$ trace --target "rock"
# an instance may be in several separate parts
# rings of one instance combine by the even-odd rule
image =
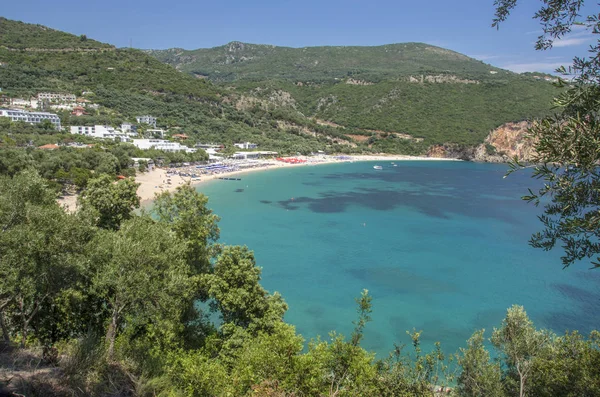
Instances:
[[[453,144],[434,145],[430,147],[427,153],[428,157],[443,158],[455,158],[470,161],[481,162],[502,163],[510,161],[516,157],[522,161],[531,161],[535,154],[534,144],[528,137],[528,130],[531,126],[531,122],[525,121],[513,123],[506,123],[491,132],[482,144],[475,146],[468,146]]]

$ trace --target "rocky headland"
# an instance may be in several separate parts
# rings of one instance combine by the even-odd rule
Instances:
[[[507,162],[516,157],[522,161],[527,161],[531,160],[534,154],[534,148],[532,142],[528,137],[528,130],[531,126],[531,122],[527,121],[515,122],[507,123],[491,131],[483,143],[476,146],[470,146],[455,144],[434,145],[429,148],[427,156],[437,158],[454,158],[468,161],[498,163],[502,163]]]

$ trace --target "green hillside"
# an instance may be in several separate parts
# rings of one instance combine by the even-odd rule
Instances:
[[[40,25],[29,24],[0,17],[0,47],[5,47],[15,49],[23,49],[27,48],[32,49],[113,49],[113,46],[93,40],[88,39],[85,35],[77,36]]]
[[[147,52],[181,71],[213,81],[238,95],[272,103],[284,95],[287,99],[279,105],[295,110],[305,117],[339,125],[345,129],[337,128],[361,142],[368,142],[370,149],[388,151],[420,150],[430,144],[449,142],[470,145],[481,143],[491,130],[507,122],[519,121],[547,115],[551,108],[551,99],[557,92],[552,84],[530,75],[521,75],[497,68],[453,51],[421,43],[396,44],[372,47],[320,47],[292,48],[234,42],[220,47],[190,51],[174,49]]]
[[[368,47],[350,46],[333,46],[294,48],[233,42],[223,46],[207,49],[199,49],[191,51],[175,49],[148,51],[158,59],[175,66],[180,70],[209,78],[214,81],[221,81],[278,79],[319,81],[345,78],[350,76],[376,82],[384,80],[431,73],[450,73],[474,79],[490,78],[490,71],[498,72],[501,76],[509,73],[453,51],[421,43],[407,43]]]
[[[296,117],[296,111],[268,111],[258,114],[236,109],[225,90],[207,81],[182,73],[136,49],[120,49],[86,38],[54,30],[41,26],[4,19],[0,19],[0,96],[7,98],[27,98],[41,92],[88,93],[84,98],[100,105],[99,110],[92,115],[77,118],[69,116],[69,112],[58,112],[65,126],[72,124],[110,124],[116,126],[125,121],[135,121],[135,117],[145,113],[158,117],[159,127],[170,128],[174,131],[188,134],[194,142],[204,141],[228,144],[238,141],[251,141],[257,143],[262,150],[276,150],[285,153],[307,152],[319,150],[341,151],[346,150],[363,151],[359,148],[337,147],[326,134],[327,127],[320,127],[310,120],[300,118],[296,121],[306,128],[312,125],[321,132],[321,136],[294,133],[278,128],[277,121]]]

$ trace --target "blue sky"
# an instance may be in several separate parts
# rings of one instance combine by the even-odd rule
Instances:
[[[76,34],[85,34],[89,37],[121,47],[129,46],[130,40],[134,47],[160,49],[175,47],[190,49],[218,46],[233,41],[297,47],[324,45],[377,45],[402,42],[424,42],[457,51],[491,64],[518,72],[535,70],[549,72],[562,64],[568,65],[574,55],[585,56],[592,37],[588,32],[578,31],[549,51],[534,51],[534,44],[541,27],[532,17],[541,1],[523,0],[511,17],[499,30],[491,28],[494,9],[492,0],[424,0],[420,1],[384,0],[359,1],[355,0],[311,0],[299,1],[279,0],[243,1],[239,0],[211,1],[106,0],[102,1],[62,0],[20,0],[2,3],[0,16],[32,23],[37,23]]]

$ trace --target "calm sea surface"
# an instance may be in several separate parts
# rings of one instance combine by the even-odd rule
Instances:
[[[536,184],[525,173],[503,178],[507,166],[458,162],[424,162],[411,161],[392,166],[391,162],[338,164],[281,169],[243,175],[241,181],[214,181],[201,185],[200,190],[209,196],[209,205],[221,218],[221,239],[223,243],[246,245],[254,250],[258,266],[263,268],[262,283],[270,292],[279,291],[290,306],[285,318],[308,340],[319,335],[326,338],[332,329],[350,336],[356,314],[355,299],[365,287],[373,297],[372,322],[367,325],[363,346],[383,357],[398,343],[410,343],[405,330],[422,330],[424,348],[431,348],[439,340],[446,352],[455,352],[476,329],[498,327],[511,304],[522,304],[538,327],[547,327],[559,332],[573,328],[586,332],[600,326],[600,273],[588,270],[589,264],[580,263],[562,271],[558,251],[548,253],[527,246],[528,237],[540,227],[537,217],[541,210],[518,199]],[[372,169],[375,164],[383,165],[382,171]]]

